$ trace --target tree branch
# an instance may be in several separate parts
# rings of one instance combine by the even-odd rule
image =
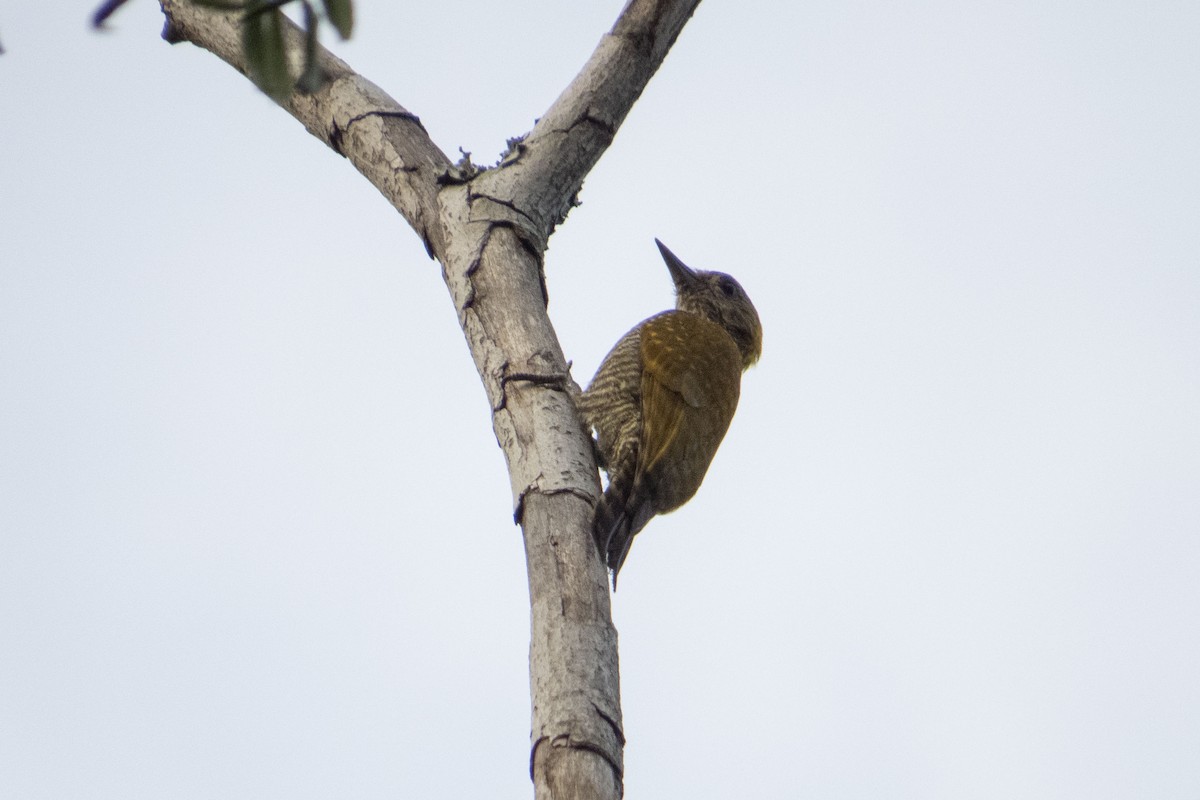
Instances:
[[[431,257],[439,257],[444,248],[444,233],[437,221],[437,180],[450,167],[451,161],[429,138],[418,118],[319,44],[316,52],[319,66],[329,81],[318,91],[307,95],[294,91],[284,107],[313,135],[344,156],[391,202],[421,237]],[[239,11],[219,11],[182,0],[159,0],[166,19],[163,36],[169,43],[188,41],[212,53],[245,75],[248,69],[242,49]],[[303,53],[303,31],[285,19],[284,34],[293,74],[298,74]]]
[[[612,622],[606,570],[591,536],[591,514],[600,487],[590,441],[579,423],[571,396],[576,389],[547,313],[542,261],[549,236],[573,206],[585,176],[598,161],[700,0],[630,0],[585,66],[527,136],[513,142],[499,165],[482,171],[454,170],[415,116],[322,47],[317,60],[330,81],[310,96],[294,92],[283,106],[313,134],[348,159],[400,211],[441,265],[457,314],[491,406],[494,432],[507,460],[514,501],[514,517],[523,529],[531,599],[530,669],[533,716],[530,767],[538,799],[619,798],[623,793],[623,747],[616,632]],[[186,40],[209,50],[245,74],[237,14],[201,8],[183,0],[159,0],[168,21],[163,36],[173,42]],[[304,34],[289,22],[284,32],[293,74],[298,74]]]
[[[583,69],[541,117],[532,131],[512,148],[498,168],[482,174],[475,182],[475,193],[509,204],[532,223],[533,244],[539,253],[545,249],[544,240],[568,214],[587,175],[612,142],[615,134],[699,3],[699,0],[630,0],[609,33],[604,35]]]

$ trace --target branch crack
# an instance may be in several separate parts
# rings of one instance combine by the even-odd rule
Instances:
[[[609,725],[621,746],[624,746],[626,742],[621,725],[603,709],[593,701],[592,705],[596,713]]]
[[[426,131],[418,116],[406,111],[380,110],[369,111],[353,116],[343,124],[339,125],[336,120],[332,122],[332,127],[328,139],[330,146],[340,155],[346,155],[342,147],[342,142],[345,135],[354,124],[372,117],[401,119],[415,123],[421,131],[427,135]],[[401,171],[416,171],[416,167],[401,167]]]
[[[472,205],[479,200],[486,200],[513,211],[528,223],[528,227],[532,230],[537,230],[537,223],[527,212],[522,209],[512,200],[505,199],[484,193],[468,191],[467,198],[468,205]],[[499,221],[495,224],[505,224]]]

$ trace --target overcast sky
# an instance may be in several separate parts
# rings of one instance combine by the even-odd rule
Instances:
[[[740,411],[698,497],[638,536],[617,593],[628,798],[1197,799],[1200,786],[1200,4],[1179,2],[709,2],[703,4],[593,174],[546,256],[551,316],[581,382],[626,328],[672,303],[671,282],[652,242],[656,235],[693,266],[733,272],[756,302],[765,328],[763,361],[744,377]],[[436,265],[403,220],[352,168],[211,54],[162,42],[156,3],[132,0],[103,35],[85,27],[96,1],[0,3],[0,790],[2,798],[529,798],[528,600],[522,546],[485,399]],[[443,150],[489,163],[551,104],[616,17],[620,2],[357,2],[358,32],[334,51],[417,115]]]

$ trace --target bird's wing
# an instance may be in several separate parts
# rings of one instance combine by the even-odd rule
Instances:
[[[643,421],[639,459],[639,476],[634,483],[648,483],[650,491],[658,495],[660,510],[674,509],[694,494],[734,414],[740,389],[741,361],[737,346],[726,332],[715,324],[690,314],[674,312],[651,319],[642,335],[642,395]],[[664,478],[673,487],[669,497],[653,487]],[[687,466],[678,474],[667,474],[680,469],[680,465]]]

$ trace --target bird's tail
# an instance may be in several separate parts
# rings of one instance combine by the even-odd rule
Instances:
[[[636,480],[617,480],[611,481],[604,494],[597,503],[594,514],[593,531],[598,548],[612,574],[613,588],[615,592],[619,572],[628,554],[634,537],[645,525],[653,514],[648,497],[644,497],[638,489]]]

